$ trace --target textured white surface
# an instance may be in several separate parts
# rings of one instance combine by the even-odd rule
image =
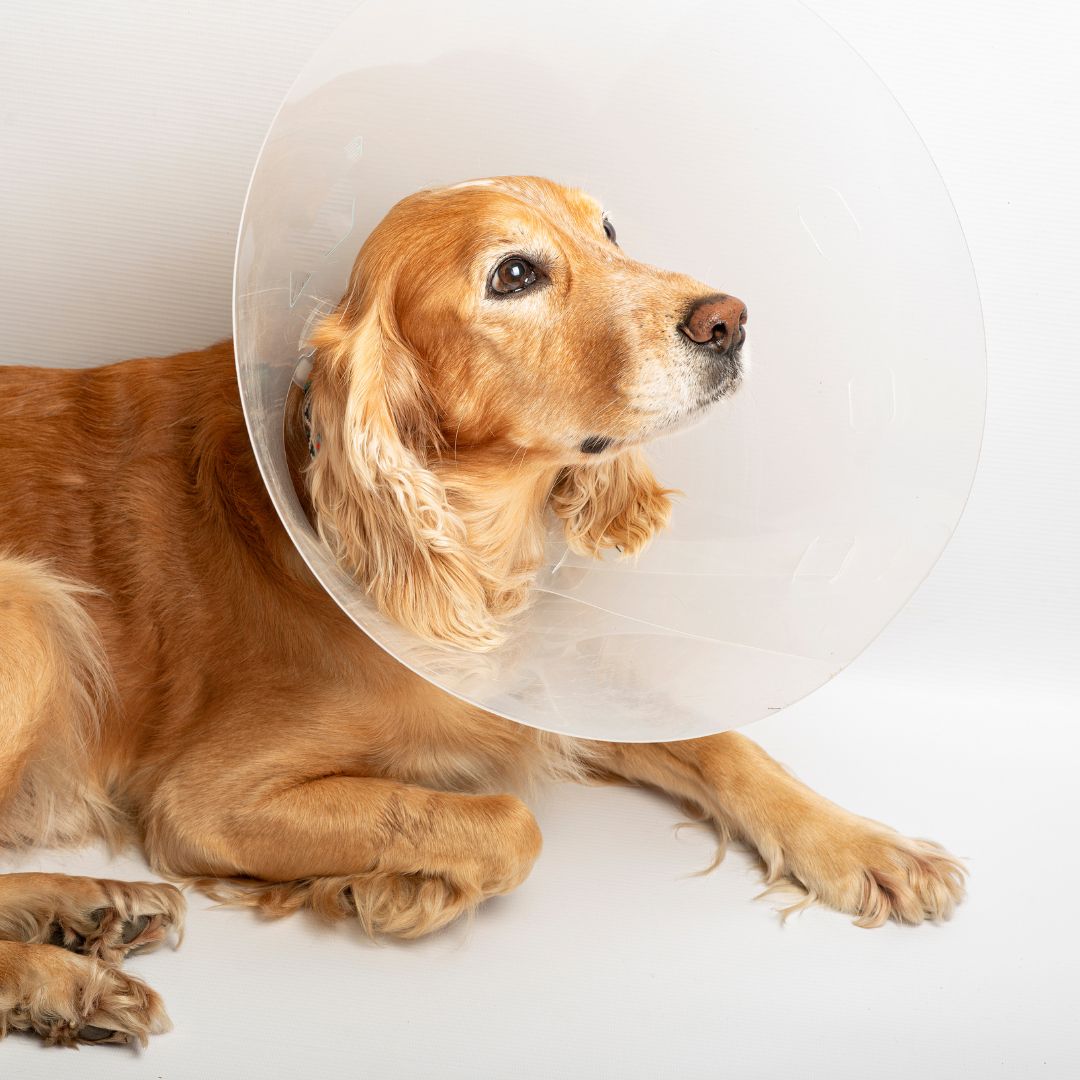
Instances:
[[[982,466],[965,519],[939,567],[898,620],[848,672],[809,699],[748,731],[810,783],[850,807],[944,842],[972,860],[971,898],[947,927],[861,932],[831,913],[811,910],[781,929],[762,903],[745,857],[734,855],[711,877],[683,879],[710,855],[704,837],[669,832],[678,814],[646,793],[556,788],[537,806],[547,845],[535,874],[518,893],[486,908],[472,925],[411,946],[369,946],[350,930],[324,931],[299,918],[267,927],[245,914],[209,910],[196,898],[184,949],[131,962],[164,993],[178,1028],[139,1056],[116,1047],[52,1052],[15,1036],[0,1045],[0,1075],[23,1078],[263,1076],[741,1078],[1073,1077],[1080,1069],[1076,1034],[1077,871],[1080,557],[1074,296],[1080,276],[1075,8],[1058,2],[1018,9],[1003,3],[813,1],[888,82],[927,141],[958,204],[982,287],[990,355],[990,407]],[[227,333],[232,244],[250,162],[280,96],[314,44],[350,3],[42,3],[8,0],[0,46],[0,359],[77,363],[200,345]],[[87,854],[37,854],[28,866],[139,876],[139,864]]]

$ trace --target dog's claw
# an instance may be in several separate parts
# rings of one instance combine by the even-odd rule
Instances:
[[[112,1038],[116,1033],[114,1030],[93,1025],[87,1025],[77,1031],[77,1039],[88,1042],[100,1042]]]
[[[143,915],[125,923],[123,929],[121,937],[124,944],[130,944],[143,933],[150,922],[150,915]]]

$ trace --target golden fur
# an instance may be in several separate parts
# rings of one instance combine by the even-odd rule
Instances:
[[[668,744],[625,745],[566,739],[517,725],[449,697],[398,664],[355,627],[316,583],[285,535],[266,493],[248,444],[228,341],[201,351],[80,371],[0,367],[0,761],[0,839],[7,846],[135,837],[159,874],[196,880],[213,895],[280,915],[306,905],[329,917],[357,916],[371,932],[413,936],[429,932],[524,881],[542,846],[538,826],[522,800],[504,792],[545,776],[649,785],[760,853],[768,880],[852,914],[863,925],[947,917],[961,893],[962,868],[941,849],[840,809],[800,783],[738,733]],[[549,510],[562,519],[574,549],[638,551],[669,519],[668,493],[651,474],[640,446],[738,385],[740,370],[733,352],[722,380],[676,329],[688,306],[713,291],[689,278],[635,263],[605,236],[599,206],[587,196],[535,178],[503,178],[417,194],[394,208],[363,248],[342,303],[318,330],[309,402],[320,449],[310,462],[299,400],[291,400],[286,436],[295,479],[313,523],[382,609],[421,635],[483,651],[499,643],[526,597]],[[182,901],[173,886],[13,873],[0,881],[0,1029],[33,1029],[58,1042],[142,1039],[168,1022],[154,993],[115,967],[128,950],[162,939],[182,922]],[[485,292],[491,267],[508,253],[527,254],[545,267],[543,286],[507,298]]]

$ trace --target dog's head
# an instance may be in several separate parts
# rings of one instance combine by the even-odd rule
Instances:
[[[491,178],[418,193],[397,204],[370,235],[356,261],[345,297],[316,333],[311,409],[321,448],[308,470],[312,501],[320,531],[388,613],[426,636],[479,648],[499,640],[498,619],[523,601],[538,555],[538,532],[546,503],[564,518],[575,546],[594,551],[608,545],[635,550],[667,519],[667,501],[636,450],[643,442],[690,420],[741,383],[746,314],[743,303],[686,276],[636,262],[618,246],[612,224],[593,197],[537,177]]]

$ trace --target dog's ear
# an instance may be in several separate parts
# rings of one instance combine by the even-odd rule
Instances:
[[[568,545],[576,552],[594,557],[599,556],[604,548],[615,547],[624,555],[632,555],[642,550],[653,536],[667,525],[671,511],[671,495],[678,493],[660,486],[641,452],[635,449],[603,461],[567,467],[558,477],[551,494],[551,509],[563,520]]]
[[[340,561],[370,593],[381,610],[421,636],[477,650],[495,647],[503,637],[489,604],[492,582],[479,557],[468,548],[465,526],[448,502],[445,487],[427,464],[441,443],[432,407],[424,389],[420,360],[401,335],[389,301],[353,295],[320,325],[312,339],[315,350],[309,394],[311,432],[319,445],[306,471],[318,531]]]

